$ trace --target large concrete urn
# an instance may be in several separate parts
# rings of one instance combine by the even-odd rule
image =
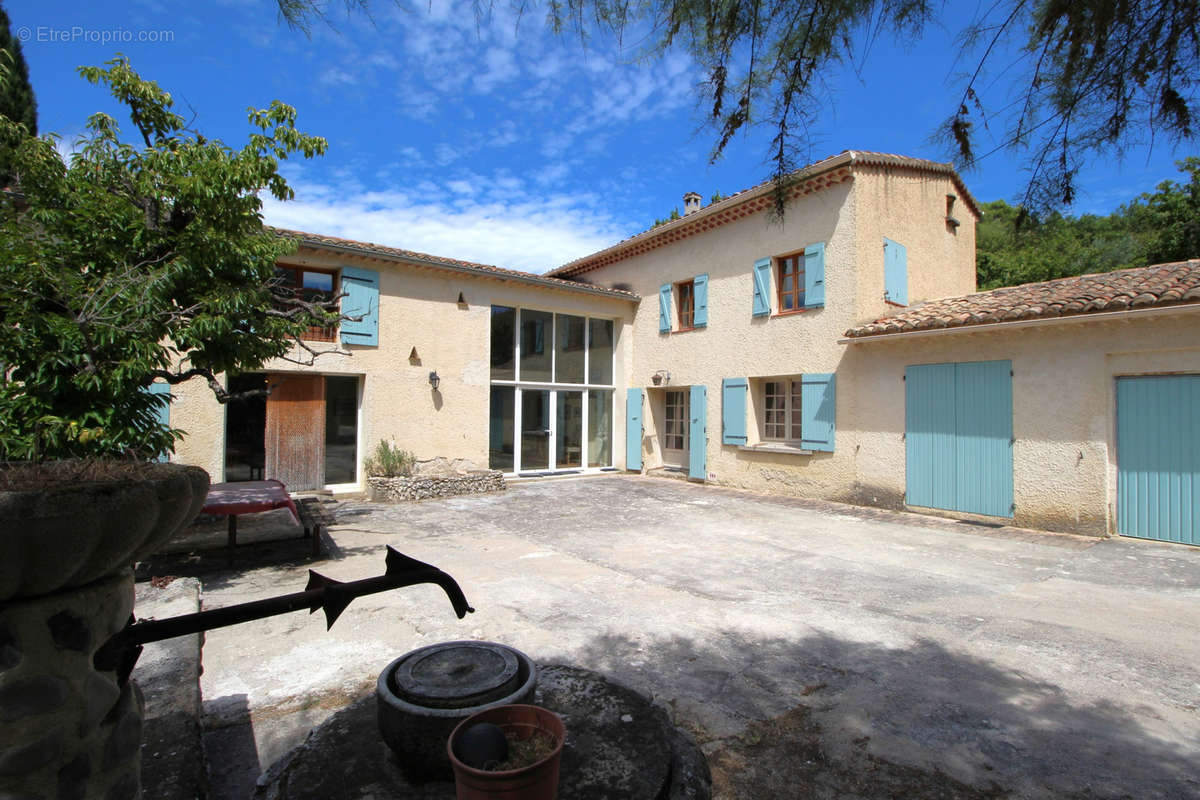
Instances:
[[[130,463],[111,465],[64,462],[48,465],[0,464],[0,797],[129,799],[140,795],[141,696],[132,680],[122,685],[113,671],[97,671],[92,664],[96,650],[127,623],[135,601],[131,563],[144,557],[193,519],[205,500],[209,479],[203,469],[169,464]]]

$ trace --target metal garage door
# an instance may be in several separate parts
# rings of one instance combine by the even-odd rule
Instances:
[[[1117,382],[1118,532],[1123,535],[1200,545],[1200,375],[1120,377]]]
[[[1011,362],[1007,360],[908,366],[906,370],[906,502],[910,505],[1011,518],[1013,510]]]

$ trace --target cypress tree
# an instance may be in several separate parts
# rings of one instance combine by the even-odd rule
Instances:
[[[0,63],[3,63],[3,79],[0,83],[0,113],[12,120],[25,125],[31,135],[37,135],[37,116],[36,103],[29,79],[28,68],[24,59],[20,42],[11,33],[9,16],[0,6],[0,52],[7,55],[0,55]]]

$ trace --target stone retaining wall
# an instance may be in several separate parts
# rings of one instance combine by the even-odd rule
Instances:
[[[421,475],[391,478],[367,477],[367,493],[370,501],[390,503],[407,502],[463,495],[502,491],[506,489],[503,473],[497,470],[478,470],[459,475]]]

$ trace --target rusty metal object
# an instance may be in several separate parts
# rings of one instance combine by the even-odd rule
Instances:
[[[160,620],[134,621],[132,615],[128,625],[108,640],[96,653],[93,660],[95,668],[102,671],[116,670],[122,685],[128,679],[145,643],[176,637],[264,618],[307,608],[311,614],[322,608],[329,629],[354,598],[415,584],[434,583],[445,591],[459,619],[474,611],[454,578],[436,567],[409,557],[388,546],[385,573],[380,576],[347,582],[336,581],[311,570],[305,591]]]

